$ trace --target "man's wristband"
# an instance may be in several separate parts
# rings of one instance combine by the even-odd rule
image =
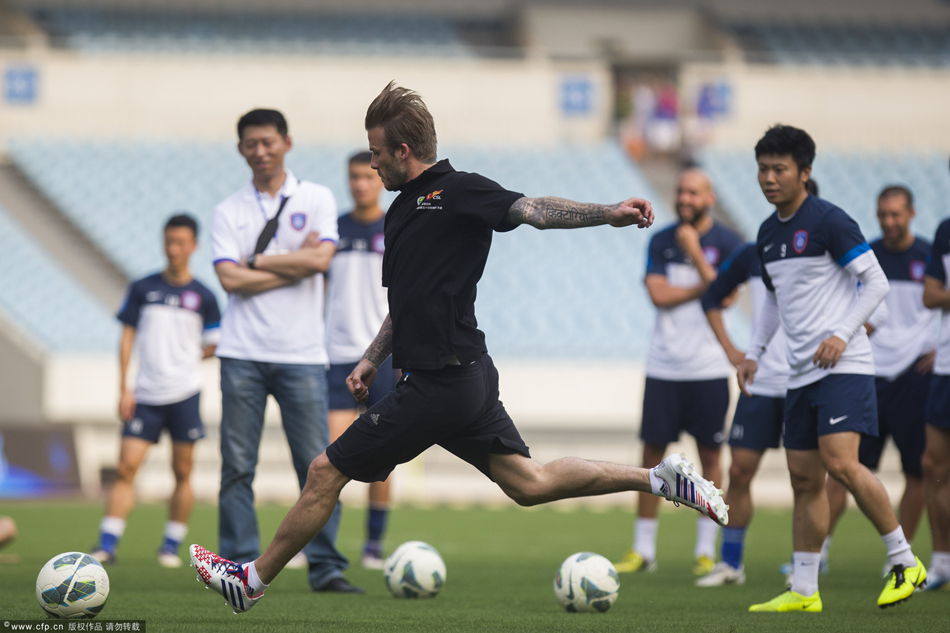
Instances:
[[[250,269],[255,269],[256,267],[256,258],[257,254],[255,253],[249,256],[246,261],[247,267]]]

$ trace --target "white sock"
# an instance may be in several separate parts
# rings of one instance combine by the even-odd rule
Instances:
[[[913,567],[916,563],[910,544],[906,539],[903,532],[902,528],[899,524],[895,530],[881,537],[885,545],[888,557],[887,564],[890,566],[901,564],[905,567]]]
[[[100,526],[100,531],[120,538],[123,534],[126,526],[126,520],[120,517],[106,516],[102,520]]]
[[[638,518],[635,523],[635,531],[634,550],[650,562],[656,560],[656,546],[658,523],[658,519]]]
[[[177,543],[181,543],[185,538],[187,534],[187,524],[185,523],[174,521],[168,521],[165,525],[165,529],[164,536],[169,539]]]
[[[791,590],[804,596],[810,596],[818,591],[818,578],[821,554],[818,552],[804,552],[794,551],[792,559],[792,571]]]
[[[257,572],[255,562],[252,561],[244,566],[247,571],[248,577],[248,584],[253,594],[257,594],[267,588],[269,585],[263,583],[260,578]]]
[[[950,551],[934,551],[932,555],[930,570],[936,577],[945,578],[950,578]]]
[[[664,482],[661,478],[656,475],[652,467],[649,471],[649,477],[651,486],[651,490],[654,495],[660,496],[664,496],[661,491],[664,484]]]
[[[831,541],[831,537],[829,534],[824,540],[820,551],[821,557],[821,561],[826,564],[827,564],[829,558],[829,554]]]
[[[694,553],[694,558],[705,556],[715,560],[716,550],[716,543],[719,532],[719,526],[709,518],[701,515],[697,520],[696,541]]]

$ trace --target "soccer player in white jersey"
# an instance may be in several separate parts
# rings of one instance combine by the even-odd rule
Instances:
[[[388,311],[387,293],[382,284],[385,215],[380,203],[383,183],[371,165],[372,155],[366,150],[350,156],[347,167],[349,190],[355,206],[351,212],[340,216],[338,222],[339,242],[328,276],[328,306],[327,331],[330,365],[328,377],[330,440],[336,440],[356,418],[358,411],[357,403],[347,387],[346,380],[379,330]],[[384,561],[382,545],[390,504],[390,479],[369,483],[366,534],[361,559],[364,568],[381,569]],[[396,376],[390,358],[378,368],[377,378],[370,390],[365,406],[372,407],[393,389]]]
[[[729,402],[728,378],[734,370],[704,316],[699,299],[716,276],[716,267],[743,244],[739,235],[713,220],[710,213],[716,199],[709,177],[701,169],[691,168],[679,174],[676,195],[677,222],[662,229],[650,240],[646,276],[644,282],[657,313],[647,361],[640,435],[643,442],[642,467],[649,468],[661,462],[670,443],[677,441],[683,430],[695,437],[704,478],[721,485],[720,446],[724,439],[723,429]],[[657,519],[658,499],[650,494],[639,494],[632,547],[615,566],[619,572],[653,571],[656,567]],[[694,573],[700,575],[708,573],[714,564],[718,525],[704,517],[698,517]]]
[[[925,494],[933,542],[933,557],[931,565],[933,580],[930,589],[950,588],[950,217],[939,225],[934,238],[931,257],[925,273],[923,301],[926,307],[940,311],[940,331],[933,376],[931,382],[926,413],[926,446],[923,463]]]
[[[905,486],[899,505],[898,516],[906,538],[912,542],[924,507],[921,459],[925,442],[925,405],[935,357],[937,314],[922,303],[924,272],[931,250],[930,242],[911,233],[911,222],[915,215],[912,192],[902,185],[885,187],[878,196],[877,217],[883,236],[870,243],[890,283],[890,290],[881,308],[873,314],[867,325],[875,364],[879,432],[877,436],[862,435],[859,451],[860,462],[872,470],[877,470],[887,437],[891,436],[900,452]],[[846,489],[833,477],[827,483],[831,514],[831,533],[847,505]],[[827,558],[831,537],[830,533],[822,548],[823,558]]]
[[[284,116],[276,110],[255,109],[238,120],[238,150],[250,168],[253,178],[215,208],[212,234],[215,271],[228,296],[218,351],[221,365],[222,412],[221,439],[222,468],[219,495],[219,537],[221,549],[235,560],[253,560],[261,549],[252,487],[263,429],[265,407],[269,394],[276,399],[299,485],[304,487],[309,464],[328,444],[326,371],[328,362],[324,326],[325,276],[335,251],[337,236],[336,203],[328,187],[299,179],[285,167],[285,157],[293,145]],[[326,525],[304,546],[309,584],[317,592],[362,593],[342,576],[348,562],[335,545],[341,510],[336,503]]]
[[[167,429],[172,440],[171,462],[175,485],[169,501],[169,514],[158,556],[158,563],[165,567],[181,567],[178,548],[186,533],[194,498],[190,482],[195,442],[205,436],[199,409],[201,381],[201,360],[213,356],[219,333],[220,313],[214,294],[191,274],[189,261],[197,246],[198,225],[190,215],[179,214],[171,217],[164,226],[164,248],[167,264],[164,270],[133,282],[129,287],[125,301],[117,316],[122,325],[119,355],[120,392],[118,410],[123,426],[116,480],[109,494],[98,541],[91,554],[102,563],[115,563],[115,553],[126,526],[126,519],[135,504],[134,479],[150,448],[159,441],[162,431]],[[134,390],[128,387],[133,349],[139,360]]]
[[[709,573],[696,581],[696,586],[709,587],[745,583],[743,558],[746,533],[753,514],[751,484],[766,449],[779,447],[784,420],[784,401],[788,376],[784,337],[779,330],[767,345],[755,383],[749,388],[752,395],[740,394],[729,433],[730,456],[729,481],[725,499],[730,508],[730,524],[722,529],[721,559]],[[742,247],[720,267],[717,277],[702,298],[702,304],[711,327],[731,362],[738,368],[744,358],[729,336],[722,317],[722,310],[740,286],[747,282],[751,298],[754,318],[762,308],[767,290],[762,280],[761,263],[754,242]]]
[[[808,195],[805,186],[815,154],[815,143],[805,131],[783,124],[771,127],[755,146],[759,183],[765,197],[777,210],[761,225],[756,243],[763,266],[766,299],[754,323],[750,348],[738,371],[739,384],[745,393],[754,382],[759,360],[779,326],[785,334],[790,373],[785,404],[784,443],[794,496],[793,541],[793,568],[790,588],[772,600],[750,606],[752,612],[822,611],[818,582],[820,550],[829,528],[829,509],[825,485],[826,473],[840,481],[853,495],[884,541],[890,570],[876,603],[883,608],[909,599],[926,578],[925,567],[913,553],[880,482],[857,458],[861,433],[877,435],[877,421],[873,357],[864,325],[888,292],[888,282],[875,255],[852,218],[830,202]]]

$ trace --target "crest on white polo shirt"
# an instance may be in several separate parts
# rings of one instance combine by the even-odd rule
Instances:
[[[299,231],[303,229],[306,225],[307,218],[305,213],[301,212],[296,212],[291,214],[290,221],[292,228]]]

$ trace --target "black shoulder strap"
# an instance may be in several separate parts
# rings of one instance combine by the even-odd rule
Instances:
[[[274,236],[276,232],[279,218],[290,196],[282,196],[278,209],[275,215],[266,223],[258,237],[254,251],[255,255],[263,252],[266,248]]]

